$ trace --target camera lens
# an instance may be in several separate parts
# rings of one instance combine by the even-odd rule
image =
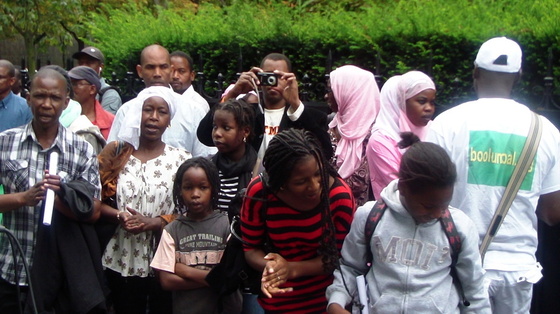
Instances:
[[[267,80],[267,83],[270,85],[276,85],[276,77],[274,76],[269,76]]]

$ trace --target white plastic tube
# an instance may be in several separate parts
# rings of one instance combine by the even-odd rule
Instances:
[[[369,306],[367,294],[367,290],[365,278],[363,275],[356,276],[356,280],[357,286],[359,299],[361,304],[364,305],[364,306],[361,312],[363,314],[369,314]]]
[[[49,226],[51,225],[55,195],[54,191],[51,189],[47,189],[45,201],[44,211],[43,224]],[[54,151],[50,153],[49,160],[49,174],[57,174],[58,170],[58,153]]]

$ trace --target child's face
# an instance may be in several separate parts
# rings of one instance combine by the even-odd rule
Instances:
[[[214,126],[212,132],[212,138],[215,145],[219,152],[228,155],[236,155],[241,149],[244,153],[245,144],[243,140],[248,136],[249,132],[248,128],[240,128],[237,123],[234,116],[231,112],[224,110],[216,110],[214,114]]]
[[[202,219],[212,212],[211,203],[212,188],[205,171],[199,167],[189,167],[183,175],[181,187],[181,196],[183,201],[187,208],[187,216],[193,219]]]
[[[414,125],[419,127],[426,126],[433,116],[435,111],[435,103],[436,91],[432,89],[427,89],[406,100],[406,113],[407,117]]]
[[[448,208],[453,192],[453,186],[438,188],[425,188],[421,191],[411,191],[406,184],[399,184],[399,189],[401,201],[410,214],[418,224],[429,222],[429,221],[440,218],[445,209]]]

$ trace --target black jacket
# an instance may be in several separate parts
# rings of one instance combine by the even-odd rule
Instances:
[[[326,159],[329,160],[333,155],[333,150],[328,132],[327,116],[324,112],[305,106],[301,116],[295,121],[290,120],[287,115],[288,107],[287,105],[279,126],[279,132],[288,129],[294,128],[307,130],[313,133],[319,141],[322,147]],[[197,136],[200,142],[208,146],[214,146],[212,139],[213,117],[213,111],[211,109],[201,121],[197,129]],[[258,103],[252,103],[256,115],[253,132],[254,135],[251,144],[257,153],[264,138],[264,113],[261,112]]]
[[[92,224],[71,220],[56,210],[53,210],[52,225],[46,226],[40,223],[38,228],[36,248],[31,273],[39,313],[55,311],[62,313],[86,313],[97,310],[102,312],[106,309],[105,304],[105,298],[108,291],[104,281],[99,243]],[[77,180],[62,185],[58,195],[80,220],[90,218],[93,211],[93,188],[89,182]]]

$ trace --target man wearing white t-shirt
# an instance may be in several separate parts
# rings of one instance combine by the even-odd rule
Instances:
[[[476,58],[473,76],[475,89],[479,99],[459,105],[439,115],[432,124],[428,140],[445,148],[457,166],[458,177],[451,205],[464,210],[475,223],[482,241],[517,161],[530,128],[532,114],[529,108],[511,99],[511,92],[514,84],[520,77],[522,52],[517,43],[504,37],[489,39],[481,47]],[[543,127],[543,133],[535,159],[521,186],[508,213],[485,255],[483,265],[487,272],[485,276],[494,313],[529,313],[533,286],[541,277],[535,254],[537,246],[537,217],[551,225],[560,222],[560,133],[546,118],[540,117]]]
[[[326,114],[312,108],[305,107],[299,98],[298,84],[295,75],[292,71],[291,62],[285,55],[278,53],[272,53],[264,57],[259,67],[254,67],[249,71],[242,73],[235,84],[224,97],[223,101],[236,97],[242,94],[247,94],[259,87],[262,89],[263,99],[261,99],[262,105],[257,103],[253,104],[256,112],[256,118],[252,145],[258,153],[258,157],[261,161],[270,140],[279,132],[291,128],[298,128],[307,130],[313,133],[321,143],[326,158],[330,159],[333,153],[327,129]],[[208,113],[200,123],[197,132],[199,140],[206,145],[213,145],[211,133],[212,129],[212,113]],[[274,86],[262,86],[257,73],[261,72],[274,72],[278,84]]]

